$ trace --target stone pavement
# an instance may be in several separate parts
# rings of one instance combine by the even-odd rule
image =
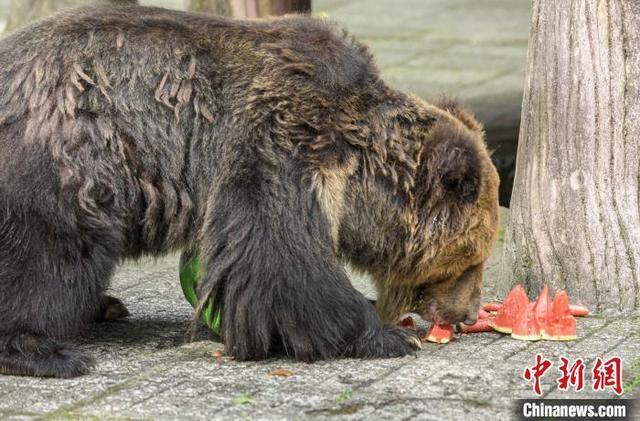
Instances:
[[[207,332],[200,332],[198,341],[191,343],[186,339],[191,309],[182,296],[177,278],[177,256],[125,264],[114,278],[111,292],[125,302],[132,314],[127,320],[94,325],[79,345],[98,358],[99,364],[91,374],[80,378],[65,380],[0,376],[0,419],[236,419],[332,419],[338,416],[345,419],[509,419],[514,398],[534,397],[531,386],[522,379],[523,370],[532,364],[537,352],[556,364],[542,382],[545,397],[607,397],[612,393],[592,392],[588,380],[586,390],[580,393],[558,392],[555,383],[560,356],[585,359],[588,372],[597,356],[620,356],[624,363],[623,380],[631,390],[624,397],[640,398],[640,316],[612,320],[595,316],[579,319],[579,340],[575,342],[520,342],[496,333],[461,335],[448,345],[425,344],[416,355],[398,359],[365,361],[348,359],[308,364],[279,359],[260,362],[237,362],[227,357],[216,359],[210,353],[224,348],[209,338]],[[494,258],[488,266],[486,298],[492,300],[492,271],[497,263]],[[289,378],[271,375],[275,368],[284,368],[294,373]],[[368,290],[361,280],[357,282],[359,289]]]

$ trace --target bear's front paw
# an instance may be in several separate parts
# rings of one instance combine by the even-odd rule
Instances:
[[[354,345],[352,356],[359,358],[388,358],[401,357],[413,353],[417,350],[421,349],[421,342],[414,331],[397,326],[385,325],[379,331],[374,334],[364,334]]]
[[[400,357],[421,349],[421,342],[415,331],[396,326],[386,325],[383,330],[384,334],[384,345],[386,354],[385,357]]]
[[[107,295],[102,295],[100,305],[96,316],[95,321],[99,322],[108,321],[112,321],[128,317],[130,314],[128,310],[124,304],[118,299],[114,297]]]

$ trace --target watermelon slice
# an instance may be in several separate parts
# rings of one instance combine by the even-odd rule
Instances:
[[[422,340],[431,342],[444,344],[450,342],[453,336],[453,332],[454,326],[447,324],[441,324],[433,323],[424,337],[421,337]]]
[[[414,317],[410,313],[406,313],[401,316],[400,317],[396,323],[396,325],[409,329],[416,330],[416,321]]]
[[[478,318],[479,320],[483,319],[487,319],[492,317],[492,315],[488,312],[482,309],[481,308],[478,312]]]
[[[551,307],[551,303],[548,286],[545,284],[537,300],[536,301],[533,309],[535,321],[540,330],[540,334],[544,333],[547,324],[548,314]]]
[[[575,317],[584,317],[590,314],[590,310],[586,306],[577,304],[570,304],[569,307],[571,315]],[[504,304],[498,303],[487,303],[483,305],[482,309],[490,313],[494,313],[498,311]]]
[[[489,303],[483,304],[483,310],[489,312],[496,312],[503,306],[501,305],[503,304],[499,303],[491,302],[493,303]]]
[[[422,318],[418,313],[403,313],[396,321],[396,325],[406,328],[415,330],[418,335],[421,336],[429,329],[430,323]]]
[[[555,296],[553,303],[547,317],[547,322],[543,334],[544,339],[560,341],[571,341],[577,338],[576,320],[571,314],[568,295],[565,291],[558,291]]]
[[[512,332],[512,327],[517,315],[523,313],[527,313],[529,302],[527,295],[521,285],[516,285],[506,297],[503,304],[498,311],[493,323],[493,328],[497,331],[502,333],[509,334]]]
[[[577,305],[569,305],[567,293],[561,290],[551,302],[548,285],[544,286],[536,301],[530,301],[521,285],[516,285],[505,299],[504,304],[494,303],[484,304],[482,309],[478,310],[478,321],[472,325],[460,324],[456,326],[436,323],[431,324],[415,313],[405,313],[398,319],[397,324],[404,327],[416,330],[422,341],[428,341],[438,343],[447,343],[452,339],[454,330],[460,333],[473,333],[497,331],[503,333],[510,334],[514,339],[532,341],[543,339],[568,341],[576,339],[576,322],[572,314],[586,315],[589,311],[586,307]],[[498,310],[495,315],[488,311]]]
[[[525,308],[525,310],[515,313],[512,326],[511,337],[519,340],[536,341],[541,339],[540,328],[536,320],[536,316],[535,303],[530,303]]]
[[[428,341],[438,343],[448,343],[451,339],[453,335],[454,325],[432,323],[431,325],[419,315],[415,313],[406,313],[401,315],[396,323],[396,325],[415,330],[422,342]]]
[[[478,321],[472,325],[466,325],[462,324],[456,325],[439,324],[435,323],[430,324],[419,315],[415,313],[405,313],[397,319],[396,325],[415,330],[423,342],[428,341],[438,343],[447,343],[452,339],[454,330],[460,333],[470,333],[493,332],[493,320],[494,316],[482,310],[479,310]]]
[[[586,306],[575,304],[570,304],[569,307],[571,315],[575,317],[583,317],[589,315],[590,311],[589,310]]]
[[[564,341],[568,341],[577,339],[576,328],[576,321],[573,314],[583,316],[589,313],[587,307],[576,305],[570,305],[568,296],[565,291],[559,291],[552,302],[550,298],[548,287],[545,285],[536,301],[530,302],[521,286],[517,285],[507,296],[503,305],[498,307],[493,303],[483,305],[484,310],[498,308],[497,314],[493,322],[494,329],[502,333],[510,333],[513,338],[523,340],[537,340],[542,339]]]
[[[486,318],[479,318],[475,324],[471,325],[459,324],[459,331],[462,333],[473,333],[490,332],[494,332],[493,326],[493,322],[490,317]]]

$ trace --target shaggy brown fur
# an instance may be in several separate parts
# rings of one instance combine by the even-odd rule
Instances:
[[[383,320],[391,322],[404,312],[417,312],[427,319],[453,323],[464,322],[471,324],[475,322],[480,304],[483,264],[489,256],[496,239],[498,224],[498,196],[499,178],[486,147],[481,124],[477,122],[471,113],[450,99],[446,99],[435,105],[428,105],[415,98],[408,98],[415,110],[405,104],[402,111],[434,118],[426,129],[405,116],[410,123],[393,129],[400,139],[421,139],[416,169],[411,178],[412,186],[389,190],[389,183],[380,182],[372,188],[357,184],[360,175],[355,175],[346,203],[351,205],[341,227],[341,248],[353,267],[372,275],[379,293],[377,306]]]
[[[470,115],[451,103],[441,108],[390,89],[380,78],[367,49],[325,21],[304,17],[245,22],[153,8],[79,9],[32,25],[0,41],[0,318],[0,373],[68,377],[86,372],[93,360],[56,340],[78,333],[88,321],[126,313],[117,300],[102,296],[116,264],[124,259],[185,249],[199,252],[206,270],[199,293],[201,304],[211,298],[223,307],[222,337],[232,355],[240,359],[259,359],[282,352],[304,361],[342,356],[385,357],[406,355],[418,345],[412,332],[384,323],[363,296],[352,288],[338,258],[373,272],[380,290],[380,311],[387,322],[406,309],[432,309],[451,323],[470,318],[477,309],[482,263],[489,253],[497,225],[497,178],[483,142],[481,128]]]

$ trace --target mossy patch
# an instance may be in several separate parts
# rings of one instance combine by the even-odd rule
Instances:
[[[352,390],[348,389],[344,390],[338,395],[338,396],[336,400],[339,402],[343,402],[348,400],[351,399],[352,395]]]
[[[252,395],[245,393],[242,394],[237,396],[232,400],[232,404],[237,405],[254,404],[255,400]]]

